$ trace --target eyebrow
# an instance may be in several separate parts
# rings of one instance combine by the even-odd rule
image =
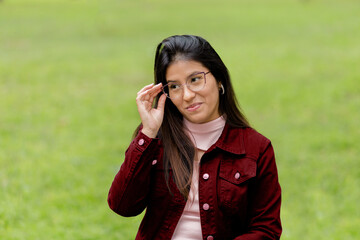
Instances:
[[[205,71],[194,71],[185,78],[187,79],[192,76],[203,72]],[[180,82],[178,80],[167,80],[166,79],[167,83]]]

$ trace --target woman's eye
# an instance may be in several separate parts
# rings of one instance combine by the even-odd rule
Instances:
[[[195,76],[197,77],[192,77],[191,79],[191,83],[195,83],[201,80],[201,76]]]
[[[175,90],[181,87],[179,86],[181,85],[175,84],[170,84],[169,87],[170,90]]]

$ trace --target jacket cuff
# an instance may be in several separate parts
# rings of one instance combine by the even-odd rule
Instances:
[[[136,149],[140,151],[140,152],[144,152],[153,141],[158,140],[149,137],[140,131],[139,132],[138,134],[133,141],[133,144],[135,144]]]

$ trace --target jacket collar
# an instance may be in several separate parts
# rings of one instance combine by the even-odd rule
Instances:
[[[245,149],[244,140],[244,133],[243,128],[232,127],[227,123],[226,123],[223,131],[220,137],[213,147],[212,147],[207,151],[211,150],[216,147],[228,152],[239,155],[242,155],[246,153]]]

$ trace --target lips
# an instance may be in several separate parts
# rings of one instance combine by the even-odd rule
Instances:
[[[202,103],[196,103],[192,104],[185,108],[189,111],[196,111],[199,107],[200,109],[200,107]]]

